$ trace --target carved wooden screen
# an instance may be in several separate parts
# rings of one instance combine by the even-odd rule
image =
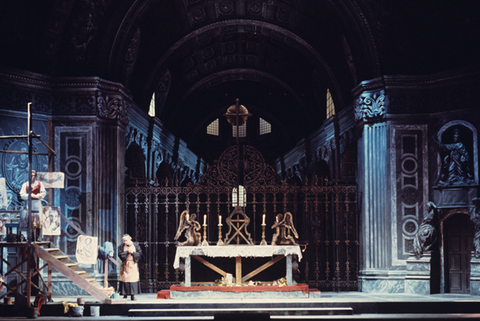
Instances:
[[[267,215],[266,241],[270,244],[273,232],[270,228],[273,224],[275,215],[279,213],[292,212],[294,219],[294,223],[300,237],[299,243],[304,251],[303,258],[299,264],[299,272],[296,276],[297,282],[306,283],[323,291],[336,290],[357,290],[358,252],[357,186],[293,186],[278,180],[273,168],[265,163],[262,155],[254,147],[242,146],[244,184],[247,194],[247,201],[244,210],[250,219],[249,231],[255,245],[261,242],[261,223],[263,213]],[[141,279],[143,291],[152,292],[183,281],[183,275],[173,268],[176,247],[175,236],[180,214],[184,210],[197,214],[197,219],[202,225],[203,215],[207,214],[207,240],[214,247],[218,239],[218,215],[227,216],[233,211],[231,193],[237,182],[237,148],[233,147],[226,149],[217,162],[208,168],[205,175],[198,184],[185,187],[139,186],[126,188],[126,230],[142,247],[145,259],[141,264]]]

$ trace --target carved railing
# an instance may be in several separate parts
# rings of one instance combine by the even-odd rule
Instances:
[[[255,179],[245,179],[246,199],[244,211],[251,220],[248,228],[255,246],[260,243],[262,235],[262,215],[266,214],[266,239],[269,245],[274,231],[269,228],[274,224],[275,214],[289,212],[293,214],[294,224],[300,236],[299,242],[303,251],[303,255],[296,278],[297,282],[305,283],[324,291],[350,291],[358,289],[357,279],[358,269],[358,235],[357,190],[356,186],[335,185],[331,186],[294,186],[284,183],[276,184],[272,170],[268,165],[252,164],[246,168],[245,178],[255,177]],[[218,216],[227,217],[234,209],[231,196],[236,178],[234,174],[227,176],[222,173],[222,166],[226,171],[235,167],[234,163],[223,160],[221,167],[216,164],[209,169],[199,184],[185,187],[153,186],[134,186],[126,189],[126,230],[142,247],[144,258],[141,264],[141,279],[143,291],[152,292],[184,281],[180,271],[172,269],[177,245],[174,240],[181,212],[185,210],[197,214],[199,222],[203,224],[203,215],[207,214],[207,239],[211,246],[216,246],[218,239]],[[268,180],[262,175],[249,172],[249,170],[268,172]],[[260,164],[264,159],[255,155]]]

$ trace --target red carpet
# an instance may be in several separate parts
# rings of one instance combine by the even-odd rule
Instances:
[[[194,286],[186,287],[177,285],[173,285],[170,287],[170,291],[181,291],[185,292],[190,291],[209,291],[232,292],[238,293],[243,292],[264,292],[268,291],[273,292],[281,292],[302,291],[305,293],[309,293],[308,285],[304,284],[299,284],[295,286]]]

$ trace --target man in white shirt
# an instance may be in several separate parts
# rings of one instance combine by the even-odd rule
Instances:
[[[42,209],[42,205],[41,201],[46,195],[46,191],[44,186],[42,182],[36,180],[36,171],[32,169],[31,176],[31,186],[32,190],[31,195],[32,203],[33,223],[32,223],[37,230],[36,234],[38,238],[40,235],[40,223],[39,216]],[[29,183],[27,180],[22,186],[20,191],[20,195],[22,199],[28,201]]]

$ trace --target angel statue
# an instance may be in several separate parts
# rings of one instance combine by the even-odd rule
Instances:
[[[272,238],[272,245],[297,245],[295,239],[299,238],[298,234],[293,224],[293,218],[291,212],[286,212],[284,217],[282,214],[277,214],[275,222],[271,229],[276,229],[276,231]],[[293,236],[289,234],[293,232]]]
[[[201,225],[196,220],[196,214],[189,215],[188,211],[186,210],[181,213],[180,220],[176,235],[174,240],[178,240],[185,230],[185,235],[186,241],[177,244],[180,246],[201,246],[201,233],[197,232],[201,229]]]

